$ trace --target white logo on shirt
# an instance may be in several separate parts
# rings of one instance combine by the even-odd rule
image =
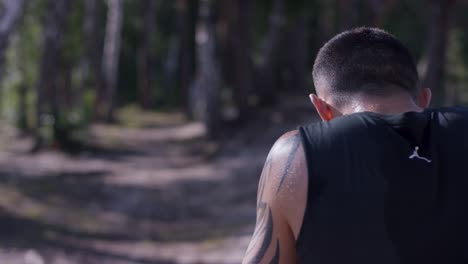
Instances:
[[[409,159],[415,159],[415,158],[426,161],[427,163],[431,163],[432,161],[425,157],[423,157],[418,154],[419,148],[420,147],[416,146],[414,151],[412,155],[409,156]]]

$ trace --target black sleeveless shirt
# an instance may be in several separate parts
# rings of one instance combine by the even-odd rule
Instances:
[[[448,108],[429,109],[421,113],[411,112],[395,115],[385,115],[367,112],[340,117],[328,122],[320,122],[301,127],[300,131],[307,159],[309,179],[307,205],[300,234],[296,245],[299,263],[323,264],[355,264],[437,263],[468,263],[468,109],[459,107]]]

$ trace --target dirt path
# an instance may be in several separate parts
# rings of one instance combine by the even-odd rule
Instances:
[[[288,100],[289,105],[284,105],[279,113],[269,110],[258,114],[259,118],[241,130],[225,136],[228,140],[221,147],[202,141],[203,129],[198,123],[186,123],[170,117],[143,128],[131,128],[97,125],[92,128],[89,138],[100,150],[69,156],[51,151],[33,155],[27,153],[30,143],[28,139],[19,139],[3,128],[0,140],[0,263],[50,264],[163,263],[239,263],[246,247],[254,225],[255,213],[254,204],[259,173],[269,148],[276,138],[284,132],[310,120],[313,115],[303,101]]]

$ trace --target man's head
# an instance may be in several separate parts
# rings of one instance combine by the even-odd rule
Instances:
[[[431,95],[429,89],[420,89],[417,70],[414,62],[409,52],[401,42],[394,36],[380,29],[363,27],[346,31],[334,37],[321,48],[316,58],[313,70],[313,79],[317,94],[311,96],[313,103],[324,120],[329,120],[338,115],[351,113],[366,110],[370,111],[383,108],[388,112],[410,111],[416,109],[413,107],[426,108],[429,104]],[[406,110],[404,104],[408,105]],[[414,107],[410,106],[411,102]]]

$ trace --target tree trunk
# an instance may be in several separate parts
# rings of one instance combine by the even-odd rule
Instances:
[[[357,22],[357,4],[356,0],[337,0],[338,14],[339,21],[338,26],[338,31],[341,32],[348,30],[356,26]]]
[[[53,96],[54,100],[53,105],[56,110],[54,116],[58,117],[59,114],[63,117],[70,113],[74,106],[76,98],[72,88],[72,72],[73,66],[70,60],[63,56],[64,48],[61,46],[58,52],[57,65],[58,63],[57,73],[54,87],[57,88],[53,92]]]
[[[203,0],[200,2],[199,17],[199,21],[197,27],[197,45],[198,61],[197,59],[198,79],[191,87],[191,98],[195,113],[202,121],[205,125],[207,130],[207,134],[210,139],[216,139],[219,135],[221,118],[220,95],[220,91],[222,87],[222,79],[219,60],[217,53],[216,23],[214,18],[213,5],[214,0]]]
[[[27,112],[28,114],[27,93],[28,91],[27,86],[25,83],[21,83],[18,88],[18,106],[17,111],[18,113],[17,126],[19,130],[23,135],[27,133],[29,128],[28,123],[28,117]]]
[[[179,67],[179,60],[180,42],[177,34],[174,34],[169,37],[169,46],[166,54],[165,55],[163,69],[164,75],[163,82],[163,86],[161,99],[163,99],[170,104],[174,104],[176,96],[175,89],[177,83],[176,78],[177,80],[177,71]]]
[[[154,69],[153,65],[154,57],[154,52],[153,52],[156,17],[155,8],[156,0],[142,0],[140,5],[143,22],[143,30],[140,32],[141,36],[141,44],[138,56],[139,94],[139,101],[142,108],[147,110],[152,108],[154,105],[153,91],[154,77],[153,79]]]
[[[390,12],[397,2],[396,0],[367,0],[370,11],[370,19],[369,23],[373,26],[379,27],[383,27],[386,20]]]
[[[101,0],[85,0],[84,4],[85,10],[83,28],[83,32],[85,49],[85,53],[82,59],[81,64],[82,80],[79,88],[77,94],[78,101],[75,103],[78,105],[82,105],[83,91],[90,86],[94,88],[96,97],[101,98],[103,88],[102,67],[103,37],[104,32],[103,27],[100,22],[100,18],[103,14],[103,4]],[[95,103],[97,107],[97,100],[96,98]]]
[[[251,22],[252,1],[248,0],[227,0],[226,3],[229,9],[229,17],[227,35],[229,46],[228,50],[231,55],[231,60],[227,63],[231,64],[228,71],[233,75],[230,78],[233,90],[234,101],[238,112],[237,120],[244,121],[248,119],[249,111],[248,97],[253,87],[253,67],[251,57],[251,33],[250,28]]]
[[[273,104],[276,100],[277,93],[279,90],[279,86],[278,86],[280,78],[279,62],[281,58],[282,37],[286,24],[285,7],[284,0],[275,0],[273,3],[273,8],[270,17],[270,21],[269,30],[265,39],[262,57],[262,62],[260,66],[260,84],[258,88],[259,90],[259,100],[261,104]]]
[[[432,7],[431,20],[427,54],[425,57],[426,63],[422,65],[423,71],[424,73],[422,83],[423,87],[431,88],[433,93],[433,101],[434,105],[442,105],[445,100],[445,91],[443,86],[443,82],[445,70],[446,54],[448,36],[451,26],[450,19],[452,11],[452,8],[455,2],[454,0],[438,1],[440,0],[430,0]]]
[[[335,29],[336,23],[335,25],[336,15],[337,11],[333,4],[333,2],[329,0],[319,0],[319,9],[321,10],[321,14],[319,16],[319,22],[318,22],[320,30],[320,42],[321,42],[319,46],[321,46],[326,42],[332,37],[336,30]]]
[[[287,38],[290,41],[284,41],[284,49],[290,52],[283,52],[284,58],[284,63],[282,63],[286,72],[287,72],[285,82],[283,86],[292,91],[297,91],[302,93],[307,91],[307,77],[309,73],[308,59],[309,33],[307,29],[308,22],[308,18],[306,14],[300,14],[292,21]]]
[[[2,79],[4,71],[5,55],[9,42],[9,38],[15,27],[18,22],[22,16],[24,12],[25,6],[25,0],[2,0],[2,15],[0,19],[0,82]],[[1,90],[0,88],[0,104],[1,102]]]
[[[54,82],[51,99],[52,101],[52,116],[54,121],[53,124],[53,139],[54,147],[66,151],[72,150],[72,141],[71,134],[73,127],[69,120],[70,114],[73,108],[75,101],[75,94],[73,93],[72,76],[72,72],[73,66],[70,60],[64,57],[65,50],[62,44],[59,48],[57,58],[57,69]]]
[[[56,98],[59,54],[62,46],[65,22],[68,15],[70,0],[48,0],[47,5],[47,13],[44,26],[43,34],[42,55],[40,65],[38,82],[37,86],[36,117],[36,129],[35,134],[36,138],[33,150],[39,150],[44,144],[43,129],[47,126],[54,126],[57,121],[58,115],[58,103]]]
[[[179,61],[180,69],[180,75],[179,86],[181,86],[183,105],[186,115],[190,118],[194,117],[192,112],[191,114],[189,99],[189,88],[191,83],[194,79],[195,65],[195,29],[197,10],[196,1],[190,0],[177,0],[178,31],[180,43]]]
[[[103,54],[102,67],[104,80],[104,91],[100,105],[99,115],[104,118],[104,120],[108,122],[112,121],[116,102],[116,93],[118,82],[119,63],[121,39],[121,34],[123,19],[123,0],[107,0],[108,10],[106,29]]]

